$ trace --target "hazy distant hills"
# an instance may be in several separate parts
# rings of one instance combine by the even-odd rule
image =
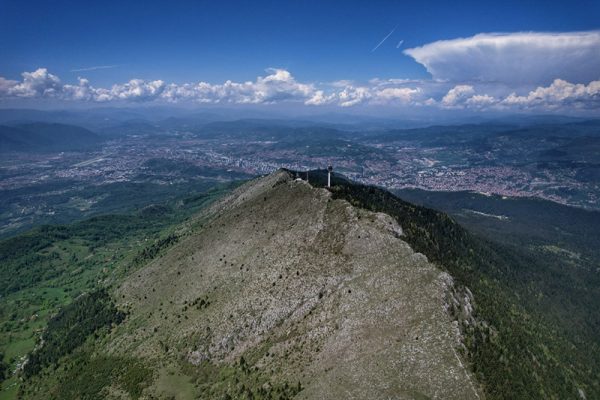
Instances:
[[[81,150],[91,148],[97,145],[102,141],[101,137],[89,130],[78,126],[55,123],[49,123],[38,122],[34,123],[11,126],[0,125],[0,152],[20,151],[25,152],[54,151],[58,151]]]
[[[19,151],[27,152],[50,151],[64,151],[89,149],[99,144],[102,140],[102,138],[90,130],[77,126],[54,123],[36,122],[35,123],[23,124],[12,126],[0,125],[0,152]]]
[[[414,119],[403,117],[382,117],[341,113],[294,115],[278,112],[267,112],[263,110],[252,108],[229,109],[214,107],[195,108],[191,109],[172,107],[98,107],[98,108],[59,110],[13,109],[0,109],[0,124],[11,125],[39,122],[70,124],[80,126],[110,135],[119,135],[124,130],[135,127],[165,130],[173,129],[194,131],[214,123],[233,122],[233,125],[276,126],[288,127],[315,126],[335,127],[342,130],[367,132],[405,130],[430,127],[442,128],[461,125],[510,127],[514,129],[535,126],[547,125],[598,126],[599,120],[595,119],[550,115],[507,115],[500,117],[492,115],[485,117],[457,117],[453,115],[431,119],[427,117]]]

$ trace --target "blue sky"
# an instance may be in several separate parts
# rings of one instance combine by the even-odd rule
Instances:
[[[575,85],[585,85],[579,91],[592,99],[577,100],[577,108],[595,111],[598,107],[595,85],[587,86],[600,79],[600,74],[592,71],[598,67],[599,42],[593,36],[600,28],[600,1],[551,1],[455,2],[343,1],[193,1],[148,2],[125,1],[81,2],[0,0],[0,107],[26,103],[30,98],[61,102],[67,100],[93,102],[157,101],[207,103],[275,103],[280,101],[308,105],[381,105],[385,99],[393,99],[386,106],[402,106],[443,104],[444,97],[457,87],[464,101],[477,96],[489,96],[488,106],[497,105],[513,93],[522,98],[509,103],[521,106],[536,88],[551,88],[556,79]],[[481,57],[481,48],[489,49],[490,45],[471,42],[457,43],[453,51],[466,44],[472,48],[467,53],[440,60],[439,52],[448,55],[448,47],[428,49],[439,53],[415,56],[410,50],[440,41],[470,38],[481,33],[504,33],[512,41],[491,56]],[[549,33],[555,34],[587,32],[587,36],[573,36],[565,39],[569,44],[556,48],[548,47],[554,36],[510,37],[519,33]],[[254,82],[254,87],[210,87],[210,96],[192,87],[200,82],[222,86],[227,80],[235,83]],[[539,50],[543,62],[524,71],[517,58]],[[498,65],[505,71],[482,71],[477,66],[484,63]],[[573,60],[572,64],[556,61],[583,52],[587,58]],[[347,104],[352,92],[363,100]],[[559,82],[560,91],[578,91]],[[518,73],[524,76],[519,83],[510,78]],[[374,51],[375,46],[393,30],[392,34]],[[487,41],[505,40],[496,34]],[[407,89],[387,92],[380,96],[383,89]],[[77,78],[85,78],[85,91]],[[366,88],[363,94],[356,94],[356,88]],[[478,98],[472,104],[486,102],[485,98]],[[469,57],[475,57],[472,69],[469,65]],[[265,91],[253,97],[251,90]],[[38,72],[28,78],[21,74]],[[528,42],[517,49],[515,43]],[[540,80],[532,78],[539,75],[546,77]],[[536,68],[547,69],[538,74]]]

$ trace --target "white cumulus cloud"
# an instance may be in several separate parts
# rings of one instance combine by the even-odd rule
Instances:
[[[586,83],[600,78],[600,31],[554,33],[530,32],[479,34],[472,37],[438,41],[403,51],[424,66],[434,79],[455,82],[469,82],[473,81],[494,82],[509,84],[548,84],[558,78],[573,82]]]
[[[9,80],[2,77],[0,77],[0,98],[9,96],[10,91],[18,82],[13,80]]]
[[[368,106],[403,107],[424,106],[446,109],[501,110],[583,110],[595,112],[600,111],[600,79],[580,83],[563,79],[555,79],[547,84],[522,86],[472,81],[466,82],[408,79],[372,79],[363,83],[347,80],[315,83],[299,81],[286,69],[268,69],[265,75],[244,82],[226,81],[222,83],[195,82],[178,84],[155,80],[132,79],[127,82],[106,87],[95,87],[85,78],[81,77],[74,83],[64,83],[44,67],[31,72],[23,72],[21,80],[12,80],[0,77],[0,101],[30,101],[27,99],[42,99],[79,102],[110,103],[154,102],[216,104],[271,104],[288,102],[310,106],[332,106],[347,107]]]
[[[321,105],[332,104],[336,99],[336,95],[335,93],[329,94],[325,94],[324,90],[317,90],[310,99],[306,100],[305,103],[307,105]]]
[[[86,78],[79,78],[77,84],[62,84],[58,77],[49,73],[46,68],[40,68],[33,72],[24,72],[22,82],[0,78],[0,96],[6,98],[54,98],[64,100],[71,100],[100,102],[119,101],[142,102],[161,100],[170,102],[189,101],[203,103],[266,104],[284,101],[308,101],[313,98],[315,103],[320,102],[315,88],[312,84],[300,83],[288,71],[283,69],[269,69],[267,76],[259,76],[255,81],[239,82],[227,81],[222,84],[212,84],[204,82],[177,84],[167,84],[161,80],[152,80],[134,79],[122,84],[116,84],[108,88],[95,88]]]
[[[176,102],[182,100],[190,100],[204,103],[268,104],[281,101],[298,100],[306,101],[315,95],[315,89],[312,84],[305,84],[296,81],[289,71],[282,69],[268,69],[269,75],[263,77],[259,77],[254,81],[249,81],[241,83],[233,82],[229,80],[222,84],[213,84],[202,82],[191,84],[176,85],[174,84],[168,85],[163,95],[166,100]]]
[[[475,93],[473,86],[469,85],[457,85],[448,91],[448,93],[442,98],[441,103],[445,107],[455,107],[460,106],[469,98]]]
[[[40,68],[35,71],[22,73],[23,81],[19,82],[11,81],[8,82],[14,82],[12,86],[8,88],[8,95],[18,97],[25,97],[27,98],[51,96],[60,92],[62,86],[58,77],[49,73],[46,68]]]
[[[469,106],[477,108],[484,108],[492,105],[496,103],[497,103],[497,99],[494,97],[487,94],[482,94],[484,95],[474,95],[466,100],[465,103]]]
[[[401,87],[389,87],[380,90],[375,93],[376,97],[384,102],[394,101],[395,100],[401,102],[399,103],[408,104],[414,100],[415,96],[421,93],[421,88]]]
[[[579,108],[596,108],[600,107],[600,80],[594,81],[587,84],[574,84],[561,79],[556,79],[552,84],[546,87],[538,87],[527,94],[520,96],[512,93],[502,100],[501,104],[505,106],[517,106],[525,108],[539,107],[554,108],[569,106],[573,106]]]
[[[139,79],[133,79],[126,83],[121,85],[113,85],[110,91],[110,99],[121,100],[125,100],[144,101],[156,99],[161,95],[165,88],[165,84],[162,80],[146,81]]]
[[[358,87],[351,86],[347,86],[337,94],[337,97],[339,102],[338,104],[343,107],[349,107],[358,105],[367,102],[372,96],[371,90],[367,87],[360,86]]]

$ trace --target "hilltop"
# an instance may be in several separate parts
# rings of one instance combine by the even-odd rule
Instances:
[[[153,375],[144,393],[160,398],[170,395],[183,399],[179,386],[201,398],[222,398],[246,391],[260,397],[266,391],[301,398],[479,398],[480,389],[459,353],[462,345],[460,332],[449,311],[454,303],[464,302],[469,309],[469,297],[458,296],[451,277],[429,262],[424,255],[414,252],[402,238],[402,229],[390,216],[357,208],[342,200],[334,200],[330,192],[293,179],[290,173],[283,171],[245,184],[186,224],[182,238],[160,257],[130,276],[115,292],[116,306],[127,312],[127,318],[94,347],[92,359],[100,354],[138,359]],[[40,389],[28,385],[25,397],[44,396],[45,390],[65,394],[60,378],[70,375],[68,363],[49,379],[42,379]],[[108,392],[123,390],[113,386]]]
[[[494,399],[593,396],[598,392],[596,318],[578,322],[579,329],[560,319],[563,305],[552,307],[552,292],[570,293],[547,275],[539,288],[530,283],[545,276],[541,266],[513,251],[473,235],[443,213],[403,201],[383,189],[357,184],[336,175],[331,189],[324,188],[325,171],[310,171],[310,182],[294,179],[295,171],[283,170],[245,183],[175,227],[172,233],[141,251],[121,280],[104,278],[101,284],[109,290],[84,293],[52,319],[43,335],[44,343],[29,356],[21,398],[178,398],[300,398],[421,398]],[[593,289],[589,287],[579,300],[583,311],[593,310]],[[543,304],[532,292],[548,293]]]

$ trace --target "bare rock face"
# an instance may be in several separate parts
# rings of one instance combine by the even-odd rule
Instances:
[[[196,218],[187,228],[184,238],[165,255],[134,274],[118,291],[119,300],[131,311],[128,319],[113,335],[106,351],[135,355],[159,364],[171,359],[194,365],[235,363],[242,358],[252,361],[252,367],[274,378],[303,384],[296,397],[310,399],[477,399],[481,391],[457,351],[461,344],[456,322],[450,317],[447,302],[453,287],[452,279],[402,241],[402,228],[388,215],[358,209],[341,200],[332,200],[327,189],[317,189],[281,171],[274,174],[249,182]]]

